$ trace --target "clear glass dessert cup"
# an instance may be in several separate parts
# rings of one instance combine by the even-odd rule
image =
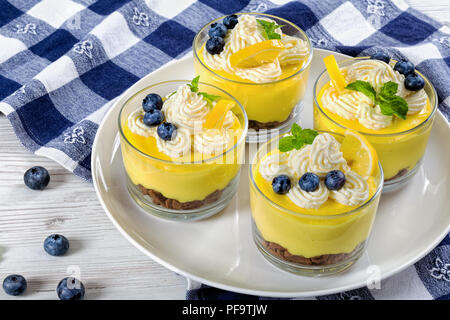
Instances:
[[[129,114],[140,108],[143,98],[150,93],[157,93],[163,98],[177,90],[181,86],[191,82],[186,80],[160,82],[150,86],[136,93],[124,103],[118,117],[122,157],[126,174],[128,191],[137,204],[147,212],[153,215],[170,220],[185,221],[197,220],[211,216],[219,212],[227,206],[237,190],[241,167],[244,160],[245,148],[245,141],[248,120],[245,111],[236,99],[224,91],[214,86],[199,82],[199,91],[220,96],[235,102],[235,106],[232,110],[242,126],[234,138],[235,144],[222,153],[213,157],[204,157],[192,156],[189,161],[182,161],[161,159],[145,153],[138,149],[125,133]]]
[[[376,150],[383,169],[385,179],[384,184],[383,192],[387,192],[396,190],[405,185],[414,175],[418,171],[422,159],[425,152],[438,104],[436,91],[430,81],[422,74],[417,71],[425,80],[425,85],[424,89],[428,97],[431,109],[429,116],[422,122],[414,127],[404,131],[400,132],[381,134],[358,131],[366,137]],[[314,97],[314,129],[319,130],[326,130],[338,133],[343,133],[348,129],[353,129],[338,122],[329,115],[318,102],[318,98],[322,88],[330,81],[328,73],[325,69],[319,76],[315,82],[313,91]],[[337,63],[340,68],[348,66],[357,61],[368,59],[368,57],[359,57],[344,60]],[[396,62],[391,59],[391,63]]]
[[[367,246],[376,214],[383,185],[383,171],[379,162],[378,169],[375,175],[376,189],[373,195],[364,203],[346,212],[336,214],[332,212],[320,212],[320,215],[311,215],[290,210],[281,206],[268,197],[258,186],[255,180],[255,171],[259,162],[267,154],[278,147],[278,141],[283,136],[278,136],[260,147],[252,161],[249,172],[250,194],[250,200],[252,215],[252,229],[254,241],[258,249],[269,262],[281,269],[295,274],[315,277],[335,274],[348,268],[356,262],[363,253]],[[328,132],[334,136],[341,143],[344,135]]]
[[[269,18],[273,20],[278,24],[283,25],[282,33],[305,40],[309,48],[309,54],[301,68],[291,75],[272,82],[258,83],[230,79],[207,66],[203,58],[204,45],[208,38],[208,31],[211,24],[222,20],[224,16],[214,20],[204,26],[196,35],[193,42],[194,67],[196,75],[200,75],[200,79],[206,83],[210,83],[224,89],[236,98],[245,108],[249,121],[249,129],[246,142],[265,142],[271,135],[288,132],[294,122],[298,122],[303,106],[302,101],[304,97],[313,54],[313,49],[310,40],[304,31],[294,24],[284,19],[272,15],[257,13],[240,13],[236,15],[246,14],[258,17]]]

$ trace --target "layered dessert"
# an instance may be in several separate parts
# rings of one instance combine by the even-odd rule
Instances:
[[[329,266],[356,260],[363,250],[371,229],[376,212],[382,185],[380,169],[376,152],[367,140],[356,132],[349,131],[343,136],[325,132],[319,132],[294,125],[291,134],[271,142],[276,146],[263,146],[257,155],[257,162],[252,165],[250,187],[252,215],[255,227],[255,240],[265,253],[290,264],[305,268],[309,266]]]
[[[218,89],[199,83],[198,76],[191,83],[169,82],[149,88],[150,92],[142,92],[128,102],[125,111],[121,113],[122,151],[125,168],[131,184],[144,196],[148,197],[152,204],[169,209],[180,210],[191,210],[212,205],[219,200],[233,181],[236,185],[244,148],[244,139],[246,130],[245,115],[236,101]],[[172,91],[164,95],[157,91]]]
[[[279,18],[267,15],[245,14],[238,14],[219,19],[205,26],[199,33],[194,41],[195,63],[195,70],[206,82],[214,84],[228,91],[244,105],[249,118],[249,127],[257,130],[275,128],[289,120],[291,114],[304,95],[311,57],[311,45],[304,32],[294,25]]]
[[[385,178],[387,183],[400,179],[416,168],[425,151],[432,123],[432,119],[436,106],[434,91],[431,86],[415,69],[414,65],[410,62],[405,60],[396,62],[379,52],[371,58],[358,58],[347,61],[338,66],[333,56],[325,58],[327,73],[319,78],[316,88],[316,100],[314,116],[314,123],[315,129],[343,132],[347,129],[352,129],[364,134],[376,150],[383,168]]]

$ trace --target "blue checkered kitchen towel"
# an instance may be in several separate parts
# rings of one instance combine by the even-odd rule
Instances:
[[[379,48],[385,49],[396,58],[407,57],[433,82],[439,95],[440,110],[450,120],[450,29],[410,8],[401,0],[320,0],[289,1],[279,0],[170,0],[42,0],[0,0],[0,110],[8,117],[17,135],[26,148],[37,154],[49,157],[84,179],[90,180],[90,160],[91,148],[98,125],[116,97],[141,78],[164,64],[189,52],[194,34],[208,21],[225,14],[249,11],[271,13],[294,22],[306,31],[316,47],[329,49],[352,55],[367,55]],[[437,299],[450,297],[450,238],[448,237],[426,257],[400,274],[385,281],[381,290],[361,289],[321,298],[339,299],[346,298],[408,298]],[[236,294],[190,282],[187,299],[250,298],[248,296]]]

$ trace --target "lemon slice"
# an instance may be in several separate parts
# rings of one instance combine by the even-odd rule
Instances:
[[[232,101],[224,99],[218,101],[214,107],[209,113],[206,118],[205,122],[203,124],[203,128],[206,129],[220,129],[224,126],[223,125],[227,112],[234,107],[235,103]]]
[[[343,74],[342,73],[339,68],[336,60],[334,56],[330,55],[331,56],[328,56],[323,59],[327,70],[331,80],[333,80],[339,91],[343,90],[347,85],[346,81]]]
[[[365,137],[360,134],[356,132],[351,130],[347,130],[344,134],[344,139],[341,145],[341,150],[345,159],[346,159],[348,164],[353,171],[366,178],[374,174],[378,164],[378,158],[376,150],[372,146]]]
[[[279,40],[264,40],[266,41],[259,42],[244,48],[236,52],[230,56],[230,63],[231,67],[236,68],[249,68],[258,66],[263,64],[272,62],[277,59],[280,54],[285,48],[284,44]]]

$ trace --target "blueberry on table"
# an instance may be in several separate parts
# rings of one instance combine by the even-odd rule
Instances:
[[[85,294],[85,288],[82,282],[76,278],[72,277],[69,277],[62,279],[59,283],[57,287],[57,294],[60,300],[82,300]]]
[[[44,250],[49,254],[53,256],[61,256],[65,254],[68,250],[69,248],[69,242],[67,238],[62,235],[56,234],[52,234],[45,239],[44,244]]]
[[[286,175],[280,175],[272,179],[272,187],[274,192],[278,194],[285,194],[290,190],[291,186],[291,182],[288,176]]]
[[[159,110],[155,109],[145,113],[143,119],[143,123],[148,126],[154,126],[159,125],[164,121],[164,117],[163,113]]]
[[[211,38],[216,37],[224,38],[226,36],[228,28],[223,24],[221,23],[213,23],[211,26],[211,27],[208,32],[208,34]]]
[[[316,174],[308,172],[303,175],[302,176],[298,181],[299,187],[303,190],[307,192],[312,192],[317,190],[319,186],[320,179],[319,178]]]
[[[425,85],[425,81],[424,80],[420,75],[416,74],[411,74],[407,75],[404,81],[405,88],[411,91],[417,91],[423,89]]]
[[[25,292],[25,291],[27,287],[27,283],[26,279],[22,276],[20,275],[14,274],[6,277],[3,282],[3,288],[5,292],[9,295],[17,296],[20,295]]]
[[[228,15],[230,16],[226,16],[223,20],[223,25],[228,29],[232,29],[237,25],[238,21],[238,16],[236,15]]]
[[[163,101],[161,97],[157,94],[153,93],[151,93],[144,98],[142,104],[144,111],[149,112],[153,110],[161,110],[163,105]]]
[[[160,124],[157,129],[157,133],[160,138],[166,141],[170,141],[171,140],[175,137],[177,128],[174,124],[167,122]]]
[[[345,176],[343,172],[339,170],[334,170],[329,172],[328,172],[325,178],[325,183],[326,187],[330,190],[336,191],[342,188],[345,184],[346,180]]]
[[[372,59],[384,61],[385,63],[389,63],[390,61],[390,56],[386,53],[383,51],[376,51],[370,58]]]
[[[213,55],[221,53],[223,51],[225,43],[224,39],[220,37],[213,37],[209,39],[208,39],[205,46],[207,51],[211,54]]]
[[[404,75],[406,76],[410,74],[414,73],[415,68],[414,64],[409,61],[405,60],[401,60],[396,63],[394,67],[394,70],[398,71],[399,73]]]
[[[49,183],[50,179],[50,176],[48,171],[44,168],[39,166],[35,166],[27,170],[24,175],[24,181],[25,185],[31,189],[36,190],[42,190],[46,188]]]

